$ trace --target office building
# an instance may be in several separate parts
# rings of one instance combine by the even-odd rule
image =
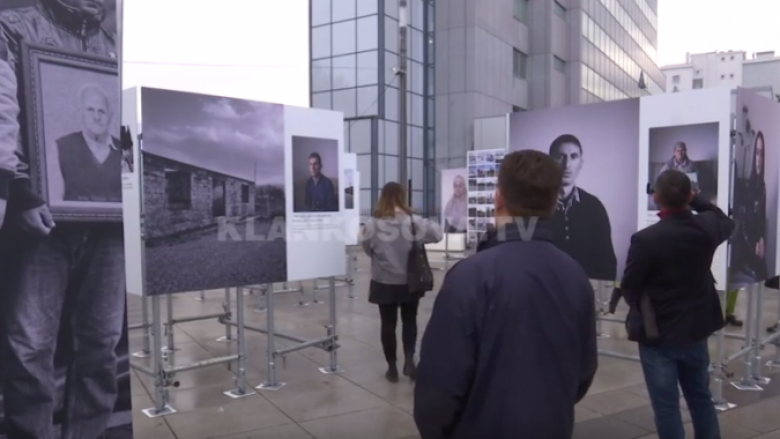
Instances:
[[[464,167],[466,154],[473,146],[475,119],[493,117],[512,112],[621,99],[663,92],[664,77],[657,65],[657,0],[466,0],[436,3],[436,60],[436,157],[438,166],[444,168]],[[646,87],[640,88],[640,78]]]
[[[780,93],[780,57],[775,56],[775,51],[760,52],[749,54],[744,51],[716,51],[707,53],[693,54],[686,54],[686,62],[682,64],[663,66],[662,70],[666,76],[666,92],[680,92],[695,89],[721,87],[735,88],[740,87],[752,88],[770,97],[777,97]]]
[[[399,66],[399,0],[310,0],[311,20],[311,107],[342,111],[345,117],[345,142],[349,151],[358,154],[358,170],[361,174],[360,209],[366,215],[375,204],[382,186],[387,182],[399,180],[399,78],[395,71]],[[435,157],[434,138],[433,50],[434,0],[408,0],[408,108],[407,166],[411,189],[411,206],[429,215],[434,207],[436,190],[432,172]]]

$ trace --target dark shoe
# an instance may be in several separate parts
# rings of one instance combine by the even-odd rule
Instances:
[[[411,356],[406,358],[403,370],[403,374],[408,377],[412,380],[416,380],[417,376],[417,368],[415,364],[413,356]]]
[[[733,315],[727,315],[725,319],[727,325],[735,327],[741,327],[743,326],[743,322],[739,320]]]
[[[387,380],[392,383],[396,383],[399,382],[399,375],[397,367],[395,363],[391,363],[389,366],[388,370],[385,375]]]
[[[769,333],[776,333],[780,328],[780,324],[776,324],[774,325],[769,327],[765,330]]]

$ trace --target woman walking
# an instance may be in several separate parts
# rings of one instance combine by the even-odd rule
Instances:
[[[442,238],[442,232],[439,225],[413,214],[407,204],[405,191],[399,183],[392,182],[386,184],[382,189],[378,203],[372,217],[365,225],[361,233],[361,244],[365,252],[371,259],[371,278],[369,296],[369,302],[378,305],[380,313],[382,346],[388,365],[386,377],[391,382],[398,382],[396,327],[400,310],[402,326],[402,341],[405,357],[402,373],[414,380],[416,376],[416,367],[414,359],[417,340],[417,314],[419,302],[425,291],[410,291],[408,284],[408,260],[414,241],[423,244],[439,242]]]

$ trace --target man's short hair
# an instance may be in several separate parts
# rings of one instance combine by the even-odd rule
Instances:
[[[504,199],[508,213],[516,217],[547,217],[552,215],[556,209],[558,196],[561,186],[563,171],[559,163],[549,155],[539,151],[531,150],[524,150],[507,154],[504,158],[498,173],[498,187]]]
[[[686,143],[682,141],[679,141],[675,143],[674,148],[676,150],[678,148],[682,149],[683,151],[687,151],[687,147]]]
[[[692,185],[689,177],[683,172],[674,169],[670,169],[661,173],[656,180],[654,187],[654,192],[658,195],[660,203],[664,207],[674,209],[679,209],[684,207],[688,204],[692,190]]]
[[[556,138],[552,143],[549,149],[549,153],[552,154],[558,151],[562,145],[567,144],[573,144],[577,146],[582,154],[582,147],[581,143],[577,137],[573,135],[569,134],[565,134]]]
[[[320,154],[316,152],[314,152],[309,155],[309,159],[311,159],[313,158],[317,160],[318,164],[322,165],[322,160]]]

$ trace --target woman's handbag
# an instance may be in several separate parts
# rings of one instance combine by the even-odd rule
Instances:
[[[411,221],[412,241],[412,246],[410,250],[407,265],[407,281],[410,292],[419,293],[424,293],[433,290],[434,282],[432,270],[429,263],[424,245],[417,239],[414,218],[410,217]]]

